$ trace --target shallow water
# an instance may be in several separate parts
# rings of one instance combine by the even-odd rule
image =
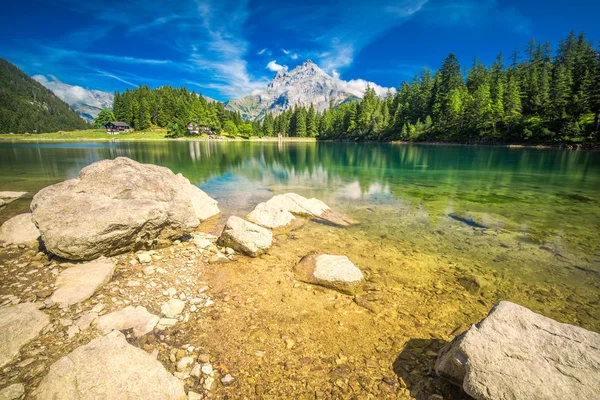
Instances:
[[[450,258],[466,258],[481,268],[500,269],[512,277],[544,282],[548,280],[569,281],[584,285],[597,282],[600,277],[600,160],[598,152],[524,148],[332,143],[277,143],[160,141],[162,142],[70,143],[0,143],[0,190],[29,191],[28,196],[9,205],[0,215],[0,221],[26,209],[31,196],[42,187],[76,176],[81,168],[100,159],[126,156],[142,162],[162,165],[181,173],[218,200],[225,215],[233,213],[243,215],[274,194],[291,192],[317,197],[362,221],[357,231],[368,241],[405,242],[419,251]]]
[[[213,290],[246,296],[237,312],[222,320],[202,322],[207,330],[221,334],[205,336],[206,343],[242,365],[242,353],[252,354],[266,345],[245,330],[279,332],[267,335],[269,341],[279,342],[279,334],[293,332],[296,338],[304,340],[303,353],[319,355],[324,363],[341,350],[357,364],[378,362],[383,374],[392,370],[415,390],[426,390],[434,358],[423,359],[424,347],[442,343],[484,316],[496,301],[509,299],[552,318],[600,332],[600,158],[598,152],[494,147],[330,143],[162,142],[72,143],[0,143],[0,190],[27,191],[28,195],[0,210],[0,222],[26,209],[33,194],[44,186],[75,177],[80,169],[96,160],[125,156],[144,162],[162,165],[180,173],[218,200],[223,213],[217,225],[207,227],[217,233],[227,215],[245,215],[259,203],[278,193],[293,192],[321,199],[336,210],[355,218],[360,224],[343,229],[311,222],[296,231],[278,234],[271,253],[257,259],[247,259],[210,272]],[[296,260],[310,251],[346,255],[364,271],[374,291],[368,295],[375,310],[365,314],[355,310],[351,299],[296,288],[290,271]],[[250,376],[282,380],[277,357],[246,373]],[[319,387],[322,378],[317,372],[306,379],[308,386]],[[247,326],[248,317],[257,313],[265,317]]]

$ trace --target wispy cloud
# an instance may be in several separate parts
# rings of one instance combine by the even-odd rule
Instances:
[[[168,23],[182,18],[182,16],[175,14],[159,17],[147,23],[143,24],[137,24],[133,26],[130,30],[130,32],[137,32],[157,27]]]
[[[275,72],[280,70],[282,69],[286,70],[289,68],[286,66],[277,64],[276,60],[272,60],[274,61],[270,61],[265,68]]]
[[[268,53],[268,48],[264,48],[257,52],[258,55],[262,55],[266,53],[267,51]]]
[[[100,75],[98,76],[103,76],[111,78],[134,87],[139,85],[137,85],[121,77],[109,72],[100,70],[95,70],[96,74]]]
[[[282,47],[281,51],[286,55],[289,55],[290,53],[290,51],[286,49],[283,49]]]

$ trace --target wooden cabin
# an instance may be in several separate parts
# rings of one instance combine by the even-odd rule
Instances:
[[[198,135],[203,134],[212,135],[216,133],[209,127],[201,124],[198,124],[194,122],[189,122],[186,126],[189,135]]]
[[[132,130],[131,128],[127,123],[123,122],[115,121],[117,122],[110,122],[105,126],[108,134],[117,134],[125,132],[129,132]]]

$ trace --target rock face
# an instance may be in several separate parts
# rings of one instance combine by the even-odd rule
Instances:
[[[139,306],[137,307],[129,306],[124,309],[103,315],[96,320],[97,327],[103,334],[107,334],[114,330],[120,331],[121,330],[132,329],[134,337],[140,337],[152,331],[159,321],[159,317],[148,312],[145,307]]]
[[[32,398],[38,400],[83,399],[96,400],[122,400],[137,399],[160,400],[164,399],[183,400],[185,396],[183,383],[165,370],[163,366],[149,354],[127,343],[123,334],[114,330],[112,333],[94,340],[79,348],[52,364],[48,374],[33,393]]]
[[[557,322],[513,303],[502,301],[493,308],[487,317],[457,337],[440,351],[436,365],[436,372],[441,376],[462,387],[466,393],[476,399],[597,399],[600,392],[600,335],[575,326]]]
[[[20,383],[16,383],[9,386],[1,390],[0,391],[0,400],[13,400],[20,399],[24,393],[25,389],[24,385]]]
[[[107,262],[88,262],[67,269],[60,273],[55,284],[59,287],[52,295],[51,300],[63,307],[67,307],[78,303],[88,299],[104,285],[110,281],[114,272],[115,268],[114,264]]]
[[[82,169],[77,178],[44,188],[34,196],[31,206],[34,222],[40,230],[42,239],[49,251],[64,258],[75,260],[89,260],[104,255],[108,256],[155,245],[166,244],[193,231],[201,220],[218,211],[216,203],[182,176],[173,174],[169,169],[155,165],[141,164],[128,158],[120,157],[113,160],[102,160]]]
[[[37,306],[32,303],[24,303],[0,309],[0,368],[7,364],[18,354],[21,347],[35,338],[43,328],[49,324],[49,318],[43,312],[39,311]]]
[[[230,216],[218,241],[220,246],[228,247],[252,257],[256,257],[266,252],[272,246],[272,233],[268,230],[255,224],[246,221],[236,216]]]
[[[276,115],[286,110],[299,106],[308,107],[312,104],[319,112],[327,109],[332,102],[336,106],[340,104],[362,98],[364,91],[364,87],[358,87],[352,82],[342,80],[337,77],[328,75],[314,63],[309,60],[288,71],[286,67],[278,70],[275,76],[267,86],[267,88],[259,93],[235,100],[231,100],[226,103],[227,108],[234,111],[239,111],[244,119],[263,119],[267,112]],[[380,96],[384,96],[388,90],[373,83],[369,84]]]
[[[294,269],[296,279],[305,282],[319,285],[345,292],[351,292],[364,281],[364,277],[360,269],[353,264],[346,256],[321,254],[319,255],[310,255],[303,257]]]
[[[289,193],[275,196],[266,202],[258,204],[257,206],[246,218],[250,221],[267,228],[273,229],[286,226],[290,224],[295,219],[295,215],[311,218],[321,219],[335,225],[347,226],[355,222],[350,219],[332,211],[326,204],[319,200],[314,198],[309,199],[294,193]]]
[[[32,220],[32,215],[29,213],[24,213],[16,216],[6,221],[0,228],[0,245],[4,246],[13,245],[23,245],[34,248],[39,248],[39,241],[40,233]]]

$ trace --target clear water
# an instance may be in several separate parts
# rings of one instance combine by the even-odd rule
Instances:
[[[44,186],[75,177],[81,168],[100,159],[126,156],[142,162],[162,165],[182,174],[219,201],[224,216],[232,214],[245,215],[258,203],[280,193],[293,192],[321,199],[334,208],[360,221],[359,225],[341,231],[310,224],[299,236],[317,247],[328,243],[383,276],[382,281],[391,286],[423,285],[439,291],[446,285],[460,285],[466,275],[479,281],[475,291],[471,286],[464,296],[477,296],[484,310],[499,299],[510,299],[563,321],[600,331],[600,158],[599,152],[497,147],[331,143],[282,143],[161,141],[157,142],[73,143],[0,143],[0,190],[28,191],[28,196],[10,204],[0,212],[0,222],[17,213],[25,211],[33,194]],[[464,301],[463,297],[446,300],[458,303]]]

